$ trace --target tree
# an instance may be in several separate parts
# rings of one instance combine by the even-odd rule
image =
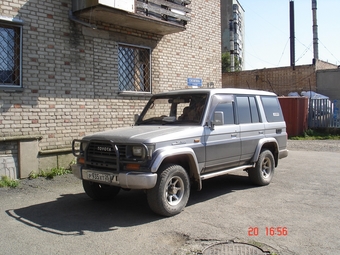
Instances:
[[[231,72],[231,57],[230,52],[225,52],[223,53],[222,54],[222,73],[229,72]],[[236,56],[234,56],[234,70],[236,71],[240,71],[242,70],[240,61],[238,57]]]

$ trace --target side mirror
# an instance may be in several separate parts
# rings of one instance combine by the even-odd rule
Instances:
[[[215,125],[224,125],[224,113],[221,111],[216,111],[215,110],[213,119],[212,123]]]
[[[221,111],[215,111],[213,117],[213,119],[209,122],[210,124],[209,128],[212,130],[216,129],[215,128],[215,125],[224,125],[224,113]]]
[[[135,114],[134,117],[134,123],[136,123],[140,116],[139,114]]]

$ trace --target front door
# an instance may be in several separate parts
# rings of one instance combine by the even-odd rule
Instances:
[[[208,116],[208,123],[213,123],[205,127],[205,138],[206,158],[205,173],[226,169],[238,165],[239,163],[241,153],[240,130],[240,126],[235,123],[235,116],[233,96],[231,95],[214,95],[210,108],[210,113]]]

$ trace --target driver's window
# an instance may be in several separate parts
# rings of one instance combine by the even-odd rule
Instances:
[[[223,125],[234,124],[235,122],[234,117],[233,102],[228,102],[224,103],[219,103],[216,107],[214,111],[214,116],[213,114],[214,119],[214,123],[217,125]]]
[[[212,98],[207,121],[213,125],[226,125],[235,124],[234,103],[234,96],[230,94],[215,94]]]

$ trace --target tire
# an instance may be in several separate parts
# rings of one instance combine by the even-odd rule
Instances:
[[[273,155],[270,150],[263,150],[260,154],[257,162],[256,163],[255,167],[249,170],[248,173],[249,178],[253,184],[263,186],[268,185],[271,181],[274,175],[275,163]]]
[[[119,193],[120,189],[120,187],[112,186],[93,182],[85,180],[82,181],[83,187],[87,195],[91,198],[95,200],[103,201],[106,200],[112,200]]]
[[[184,168],[178,165],[166,165],[158,170],[159,172],[157,182],[154,188],[147,190],[147,199],[149,206],[151,210],[160,215],[169,217],[180,213],[185,207],[188,201],[190,194],[190,183],[188,175]]]

